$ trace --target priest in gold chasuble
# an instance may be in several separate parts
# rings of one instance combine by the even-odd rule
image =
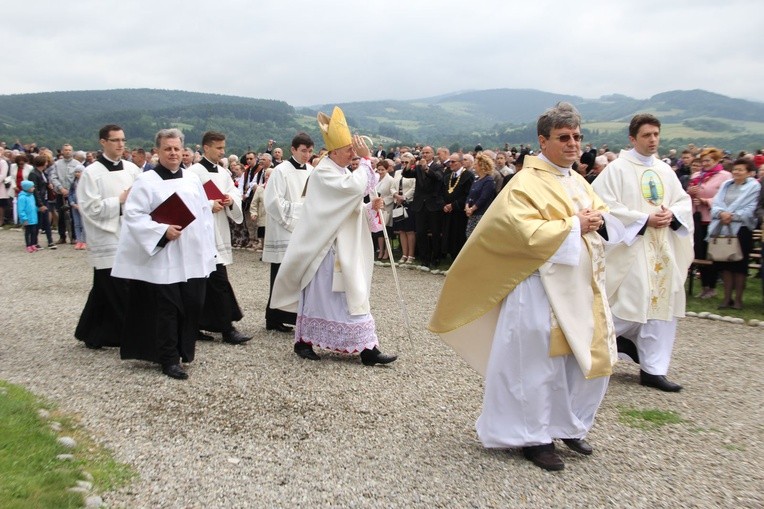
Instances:
[[[548,470],[561,470],[565,465],[555,450],[554,439],[562,439],[567,446],[582,454],[591,454],[591,446],[584,440],[603,397],[617,356],[614,331],[605,289],[604,244],[619,242],[624,233],[621,223],[607,213],[607,208],[581,176],[570,168],[580,155],[580,116],[573,106],[562,102],[539,117],[538,128],[541,156],[527,157],[522,168],[493,202],[449,271],[429,327],[485,377],[483,411],[477,422],[478,437],[486,448],[522,447],[524,456],[538,466]]]

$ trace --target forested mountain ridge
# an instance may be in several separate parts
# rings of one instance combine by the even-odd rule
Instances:
[[[470,147],[478,143],[489,146],[535,142],[535,120],[544,109],[561,100],[572,102],[582,112],[587,139],[596,144],[607,143],[613,146],[626,145],[626,124],[633,114],[643,111],[653,112],[664,122],[663,145],[680,146],[689,142],[719,145],[733,150],[761,148],[764,143],[764,104],[725,96],[701,90],[663,92],[648,99],[636,99],[621,95],[611,95],[593,99],[528,89],[495,89],[478,91],[467,91],[407,101],[393,100],[366,101],[341,104],[352,127],[386,144],[421,143]],[[150,147],[154,133],[162,127],[179,127],[185,132],[188,145],[199,144],[203,132],[210,129],[220,130],[228,134],[228,146],[237,153],[249,148],[260,150],[271,137],[284,148],[297,131],[306,130],[321,144],[314,117],[318,110],[330,112],[333,105],[296,108],[282,101],[171,90],[141,89],[54,92],[27,94],[0,95],[0,140],[30,142],[53,147],[69,142],[78,148],[97,149],[97,129],[107,123],[118,123],[124,127],[131,146]]]

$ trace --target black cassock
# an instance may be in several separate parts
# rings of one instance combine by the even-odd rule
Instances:
[[[123,330],[128,302],[128,280],[112,277],[110,268],[104,269],[94,269],[93,284],[75,331],[75,337],[93,347],[113,347],[120,346],[120,336]]]

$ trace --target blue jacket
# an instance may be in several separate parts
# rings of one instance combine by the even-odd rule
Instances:
[[[733,212],[733,219],[729,226],[733,235],[737,235],[741,226],[745,226],[751,230],[755,229],[757,223],[756,210],[761,186],[756,179],[748,177],[742,185],[741,192],[732,204],[726,206],[725,199],[727,191],[734,182],[733,178],[724,182],[715,196],[712,203],[711,214],[712,219],[708,229],[707,241],[714,235],[728,232],[727,226],[721,224],[719,216],[720,212]]]
[[[19,194],[17,202],[18,218],[21,223],[26,221],[28,225],[34,225],[38,224],[38,212],[36,203],[36,199],[33,193],[26,190],[24,190]]]

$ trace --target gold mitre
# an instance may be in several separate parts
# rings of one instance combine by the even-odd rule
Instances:
[[[317,119],[325,144],[327,150],[330,151],[347,146],[352,144],[352,137],[343,111],[335,105],[331,118],[322,112],[318,112]]]

